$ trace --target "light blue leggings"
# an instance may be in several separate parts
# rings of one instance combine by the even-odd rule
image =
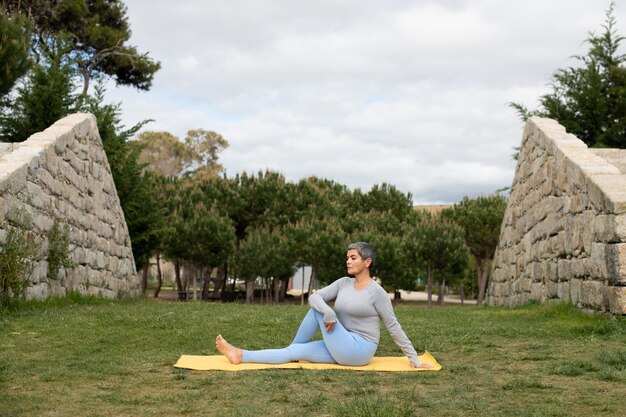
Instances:
[[[276,364],[302,360],[320,363],[337,363],[342,365],[355,366],[367,365],[374,355],[378,345],[360,336],[345,329],[339,321],[336,322],[332,332],[328,333],[323,322],[323,315],[311,308],[303,320],[291,345],[282,349],[270,349],[254,351],[242,350],[242,362],[250,362]],[[310,341],[316,334],[321,329],[323,340]]]

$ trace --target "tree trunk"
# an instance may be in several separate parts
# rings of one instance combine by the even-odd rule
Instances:
[[[489,261],[485,259],[477,259],[476,263],[478,275],[478,292],[477,305],[482,305],[484,298],[487,284],[489,269]]]
[[[189,299],[189,295],[188,293],[190,277],[189,278],[190,270],[189,263],[185,263],[183,266],[183,270],[182,279],[183,290],[185,293],[185,299],[187,300]]]
[[[149,261],[144,267],[142,270],[141,277],[142,275],[141,284],[141,294],[144,294],[147,288],[147,280],[149,268]]]
[[[222,287],[224,283],[224,271],[225,273],[224,265],[220,265],[217,272],[213,295],[214,298],[218,298],[220,294],[220,290]]]
[[[192,298],[193,300],[197,300],[197,280],[198,268],[194,266],[193,268],[192,275],[192,286],[193,294]]]
[[[207,300],[209,300],[210,296],[210,291],[209,291],[211,276],[212,275],[213,267],[207,267],[206,273],[204,275],[203,280],[202,299],[206,301]]]
[[[220,292],[220,297],[222,302],[224,302],[226,297],[226,291],[227,279],[228,278],[224,277],[221,282],[222,282]]]
[[[83,78],[83,86],[82,91],[80,95],[78,95],[77,100],[76,109],[80,108],[84,102],[87,96],[89,88],[91,75],[90,72],[91,65],[89,65],[88,68],[84,68],[80,71]]]
[[[401,300],[401,291],[398,289],[394,289],[394,302],[400,302]]]
[[[427,281],[427,290],[428,308],[432,308],[432,292],[433,274],[432,267],[428,266]]]
[[[266,301],[268,305],[271,304],[272,304],[272,278],[270,277],[271,278],[266,278],[265,282],[266,282],[265,288],[266,294]]]
[[[302,272],[301,291],[301,305],[304,305],[304,291],[305,273],[304,271],[305,269],[303,264],[302,268]]]
[[[232,280],[231,291],[234,293],[236,290],[236,281],[237,277],[235,275]]]
[[[254,288],[255,280],[249,280],[251,281],[246,281],[246,304],[252,304],[254,299]]]
[[[185,299],[184,292],[181,279],[180,264],[177,260],[174,264],[175,274],[175,278],[178,295],[178,300],[184,301]]]
[[[162,285],[162,273],[160,265],[160,253],[157,253],[156,256],[157,277],[158,278],[157,283],[157,285],[154,292],[154,298],[158,298]]]
[[[445,277],[443,278],[441,278],[439,283],[438,298],[438,304],[439,306],[443,306],[444,299],[445,293],[445,288],[446,282]]]
[[[278,300],[280,303],[285,302],[286,298],[286,294],[288,285],[289,278],[280,281],[280,288]]]
[[[278,302],[280,295],[280,293],[281,281],[276,278],[274,278],[273,281],[274,287],[273,285],[274,293],[273,300],[275,304]]]
[[[308,290],[307,297],[311,297],[310,296],[313,292],[314,287],[315,289],[316,279],[316,270],[314,266],[312,264],[311,269],[311,275]]]
[[[227,263],[223,263],[223,275],[221,293],[221,300],[222,302],[226,301],[226,288],[228,276],[228,272]]]
[[[464,305],[465,296],[464,293],[464,283],[462,283],[460,289],[460,295],[461,305]]]

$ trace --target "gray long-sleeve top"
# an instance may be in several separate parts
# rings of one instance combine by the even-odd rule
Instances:
[[[309,305],[315,310],[324,315],[324,323],[336,322],[337,318],[348,331],[358,334],[367,340],[378,344],[380,336],[380,324],[381,318],[394,341],[416,367],[421,363],[413,346],[401,327],[395,315],[391,302],[387,293],[375,280],[360,290],[354,288],[355,278],[342,277],[309,297]],[[329,307],[327,303],[334,300],[335,311]]]

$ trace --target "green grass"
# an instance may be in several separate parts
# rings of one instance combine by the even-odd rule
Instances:
[[[199,416],[423,416],[559,416],[582,415],[622,416],[626,391],[626,319],[585,315],[566,305],[532,305],[515,309],[450,306],[430,310],[422,306],[402,305],[395,308],[401,323],[418,350],[429,350],[444,367],[441,372],[417,373],[388,373],[329,371],[271,370],[236,373],[183,371],[172,367],[181,354],[215,354],[214,338],[219,332],[236,345],[252,349],[288,345],[307,308],[299,306],[251,306],[200,302],[172,303],[148,300],[110,301],[72,297],[68,299],[29,303],[0,311],[0,415],[5,416]],[[383,329],[378,355],[401,355]]]

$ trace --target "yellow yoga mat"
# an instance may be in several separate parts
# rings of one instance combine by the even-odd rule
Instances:
[[[303,369],[326,370],[334,369],[358,371],[379,371],[400,372],[411,371],[415,372],[424,371],[439,371],[442,367],[430,353],[426,352],[419,357],[420,360],[433,366],[433,369],[421,369],[411,368],[407,357],[374,357],[368,365],[362,366],[344,366],[335,364],[321,363],[312,363],[304,361],[279,364],[245,363],[234,365],[229,362],[224,355],[201,356],[197,355],[182,355],[174,366],[180,368],[203,371],[211,370],[232,371],[261,370],[259,369]]]

